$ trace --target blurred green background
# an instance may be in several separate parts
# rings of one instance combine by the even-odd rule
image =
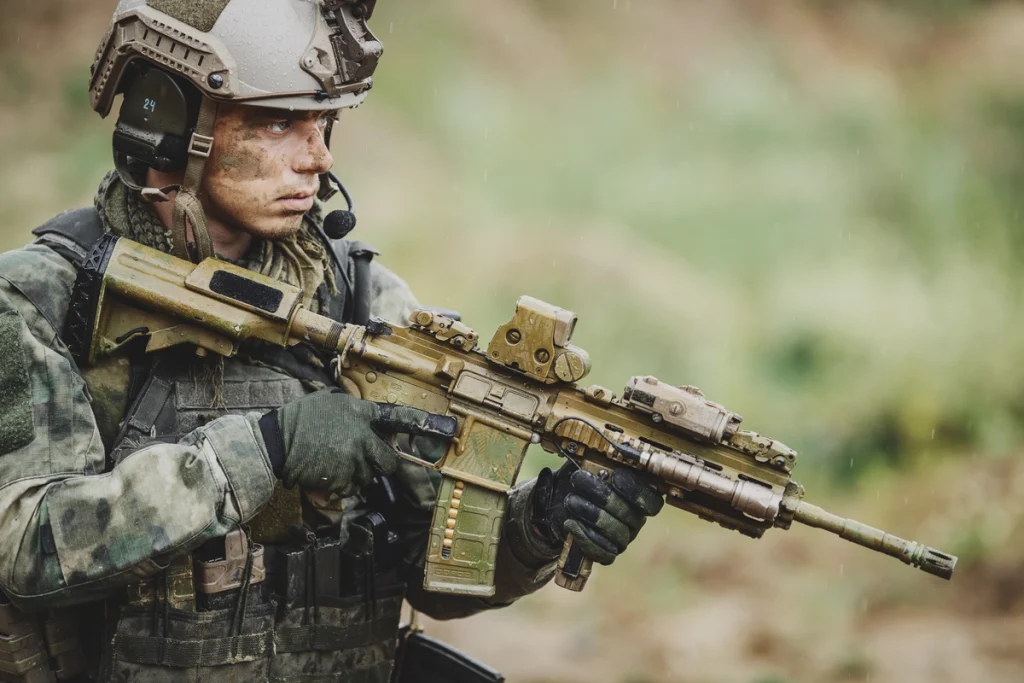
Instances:
[[[745,426],[775,436],[801,452],[797,473],[816,503],[962,555],[958,575],[950,585],[807,528],[773,532],[757,543],[670,511],[648,526],[636,549],[575,596],[552,587],[508,610],[430,628],[521,681],[737,681],[1016,681],[1024,679],[1024,470],[1019,458],[1024,414],[1024,194],[1024,6],[1015,2],[644,0],[381,0],[371,23],[387,49],[366,105],[342,115],[333,144],[338,171],[357,198],[360,238],[374,243],[425,302],[457,308],[485,338],[511,314],[517,297],[525,292],[581,314],[575,342],[591,351],[594,382],[618,388],[634,373],[697,386],[746,418]],[[31,5],[0,0],[0,247],[24,244],[30,229],[58,211],[88,202],[110,162],[111,123],[88,110],[87,69],[115,2],[41,0]]]

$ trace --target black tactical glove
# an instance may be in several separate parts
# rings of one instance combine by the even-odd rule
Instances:
[[[298,485],[313,490],[329,491],[344,496],[351,495],[370,483],[377,474],[391,475],[397,466],[397,454],[388,439],[398,433],[450,440],[455,434],[457,424],[455,418],[433,414],[413,408],[375,403],[355,398],[335,388],[316,392],[287,404],[265,415],[259,422],[275,473],[288,488]]]
[[[640,476],[625,468],[614,471],[608,480],[603,480],[567,462],[556,474],[546,467],[539,475],[533,492],[532,530],[540,535],[545,545],[561,547],[570,533],[587,558],[604,565],[611,564],[636,536],[649,517],[658,514],[664,505],[664,497],[642,480]]]

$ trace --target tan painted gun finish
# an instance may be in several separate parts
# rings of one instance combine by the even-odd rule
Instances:
[[[119,240],[107,265],[89,357],[111,353],[138,336],[147,337],[150,351],[186,342],[202,351],[232,356],[242,343],[257,340],[282,346],[303,342],[337,353],[336,371],[340,385],[367,400],[408,405],[458,418],[459,435],[437,467],[443,474],[428,551],[426,587],[433,591],[482,596],[493,595],[493,576],[506,501],[530,444],[564,455],[600,477],[621,466],[636,469],[676,507],[757,539],[772,527],[788,529],[794,521],[817,527],[948,580],[957,558],[832,514],[803,501],[804,489],[790,478],[797,454],[780,442],[739,428],[741,417],[706,399],[695,387],[673,387],[652,377],[632,377],[620,399],[601,386],[577,387],[591,366],[587,353],[570,343],[577,316],[527,296],[520,299],[514,319],[499,329],[485,352],[476,349],[478,334],[462,323],[428,311],[415,312],[408,328],[376,321],[365,327],[341,324],[301,308],[299,290],[220,261],[208,260],[195,265],[126,240]],[[239,301],[215,286],[218,276],[281,292],[272,308]],[[592,569],[586,561],[568,569],[572,549],[567,543],[559,584],[580,591]]]

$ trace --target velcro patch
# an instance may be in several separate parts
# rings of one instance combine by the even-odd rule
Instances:
[[[274,288],[227,271],[218,271],[213,274],[210,284],[210,288],[213,292],[270,313],[275,313],[279,308],[283,298],[283,292]]]
[[[228,0],[207,0],[200,2],[193,0],[150,0],[148,5],[202,32],[207,32],[211,31],[228,3]]]
[[[6,454],[32,443],[35,437],[32,414],[31,388],[25,351],[20,337],[21,321],[17,313],[7,312],[0,316],[0,455]]]

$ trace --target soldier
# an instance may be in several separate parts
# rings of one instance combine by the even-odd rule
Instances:
[[[305,307],[343,322],[364,322],[368,314],[402,322],[417,305],[405,282],[374,262],[367,246],[325,235],[321,204],[342,188],[331,174],[330,132],[338,110],[357,106],[368,92],[381,47],[366,27],[375,0],[121,0],[93,66],[91,103],[105,117],[123,94],[113,145],[115,168],[100,185],[94,207],[67,212],[35,230],[35,243],[0,257],[0,586],[11,603],[0,606],[0,681],[388,681],[394,665],[402,599],[434,618],[456,618],[508,604],[546,584],[567,533],[573,533],[587,557],[607,565],[623,550],[663,502],[656,492],[627,473],[605,482],[569,466],[520,485],[510,498],[493,599],[428,594],[422,589],[424,557],[436,490],[428,471],[398,460],[389,440],[396,433],[452,436],[425,412],[370,403],[331,389],[330,359],[302,345],[283,351],[250,344],[232,359],[206,358],[186,347],[146,355],[138,348],[87,367],[76,365],[62,338],[69,310],[85,316],[90,302],[73,285],[93,242],[107,232],[192,260],[213,255],[302,288]],[[343,212],[330,224],[335,237],[353,228],[354,217]],[[360,286],[358,271],[370,267],[370,287]]]

